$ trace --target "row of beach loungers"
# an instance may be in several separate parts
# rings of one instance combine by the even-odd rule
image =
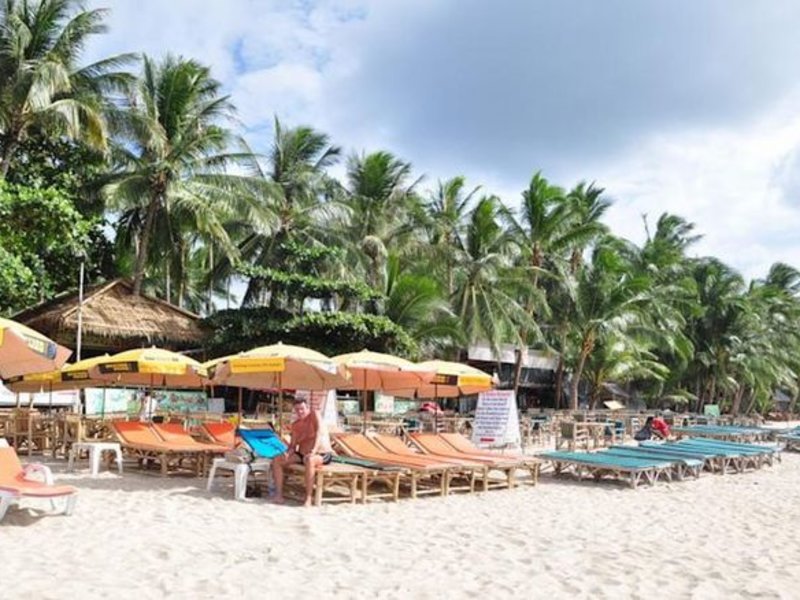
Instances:
[[[752,442],[770,440],[774,440],[781,430],[772,428],[724,425],[693,425],[691,426],[676,426],[672,428],[673,432],[680,437],[700,437],[711,438],[725,441],[744,442]]]
[[[343,484],[350,491],[340,499],[351,501],[384,498],[398,499],[401,489],[408,489],[412,498],[427,494],[445,495],[458,491],[473,492],[518,485],[517,472],[521,470],[530,474],[529,481],[535,484],[538,478],[539,460],[520,455],[504,455],[474,447],[466,438],[456,434],[414,434],[406,439],[387,435],[339,434],[333,436],[334,445],[339,454],[333,462],[318,471],[315,502],[320,504],[324,491]],[[178,424],[152,424],[137,422],[114,422],[112,428],[126,455],[136,458],[145,468],[150,461],[157,463],[163,475],[183,470],[199,476],[206,472],[213,458],[223,456],[243,440],[257,455],[265,436],[274,436],[269,430],[237,430],[227,424],[205,424],[201,429],[208,442],[197,441]],[[302,476],[305,468],[301,465],[287,466],[288,475]],[[373,484],[388,488],[387,492],[372,491]]]
[[[594,453],[564,452],[549,452],[539,455],[551,464],[556,474],[571,471],[579,478],[588,475],[598,480],[604,477],[614,477],[627,482],[634,488],[644,481],[652,485],[659,479],[668,480],[682,480],[688,476],[697,477],[705,470],[713,473],[742,472],[747,469],[756,469],[780,459],[780,447],[776,445],[761,445],[726,441],[710,438],[687,438],[673,443],[653,442],[644,442],[637,446],[616,446]]]

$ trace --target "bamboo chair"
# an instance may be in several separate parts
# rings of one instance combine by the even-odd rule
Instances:
[[[141,466],[145,467],[150,460],[157,461],[160,465],[160,471],[163,476],[169,475],[170,471],[187,470],[197,476],[201,476],[204,468],[206,451],[198,448],[195,444],[189,445],[167,441],[161,438],[152,427],[147,424],[136,421],[127,422],[115,420],[112,424],[112,429],[125,452],[138,459]],[[184,463],[189,463],[193,466],[188,469]]]
[[[487,488],[505,487],[512,488],[517,485],[516,474],[517,469],[528,469],[530,463],[526,461],[521,461],[499,456],[486,456],[475,454],[468,454],[460,452],[446,442],[440,434],[420,433],[410,434],[410,442],[421,451],[429,455],[445,460],[468,460],[484,464],[489,472],[498,471],[504,475],[505,482],[487,479]],[[538,461],[532,475],[532,484],[536,485],[538,478]]]
[[[474,493],[476,485],[480,480],[483,492],[489,490],[488,468],[486,464],[479,461],[462,458],[444,458],[421,453],[406,445],[400,437],[380,434],[374,434],[368,437],[389,453],[404,457],[429,460],[433,464],[448,463],[460,467],[452,470],[453,478],[461,478],[468,482],[464,485],[454,487],[452,478],[449,487],[449,491],[467,491]]]
[[[333,434],[332,439],[337,448],[348,456],[365,459],[378,464],[404,468],[404,479],[408,479],[410,486],[410,494],[412,498],[427,494],[438,494],[445,497],[449,492],[449,485],[452,474],[451,469],[458,467],[449,463],[436,463],[416,457],[406,457],[390,453],[378,446],[362,434]],[[430,486],[424,486],[427,482]]]

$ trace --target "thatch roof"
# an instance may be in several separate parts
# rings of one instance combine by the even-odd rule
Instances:
[[[174,349],[196,348],[203,340],[203,332],[199,324],[200,317],[160,299],[146,295],[134,296],[132,284],[128,280],[119,279],[108,283],[90,287],[85,290],[82,311],[82,346],[105,351],[116,351],[146,345],[159,345]],[[16,320],[43,333],[62,344],[74,347],[77,333],[78,309],[78,292],[69,292],[13,316]]]

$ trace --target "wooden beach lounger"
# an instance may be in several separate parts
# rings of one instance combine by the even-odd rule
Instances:
[[[452,469],[459,469],[456,465],[449,463],[434,462],[416,457],[405,457],[390,453],[379,447],[363,434],[334,434],[333,439],[335,444],[346,455],[368,460],[379,464],[405,468],[405,479],[409,479],[412,499],[424,494],[438,494],[443,496],[449,494],[449,485],[452,474]],[[432,483],[431,487],[423,487],[419,484]]]
[[[503,473],[506,482],[501,482],[489,480],[488,484],[490,488],[504,486],[512,489],[516,484],[516,470],[521,469],[531,470],[532,485],[536,484],[538,479],[539,461],[534,462],[529,460],[522,461],[500,455],[467,454],[459,451],[449,444],[445,440],[440,434],[432,433],[414,433],[409,436],[413,444],[423,452],[442,460],[455,459],[465,459],[486,464],[490,472],[497,471]]]
[[[604,451],[604,454],[614,455],[626,457],[646,459],[650,460],[655,459],[672,462],[673,466],[673,474],[677,480],[681,481],[685,479],[687,475],[699,478],[700,472],[704,467],[705,461],[701,459],[655,452],[633,446],[613,446]]]
[[[201,424],[200,431],[211,441],[215,443],[226,447],[230,449],[237,446],[242,442],[235,435],[236,428],[233,424],[225,422],[207,422]]]
[[[634,446],[612,446],[612,449],[617,448],[634,449],[649,456],[677,460],[700,461],[701,465],[701,470],[704,469],[712,473],[724,473],[726,466],[726,457],[713,453],[709,453],[700,449],[696,450],[684,449],[680,451],[672,449],[665,444],[660,444],[659,447],[651,447],[642,445]]]
[[[784,443],[785,450],[800,451],[800,433],[788,433],[786,434],[778,435],[778,439]]]
[[[29,498],[50,500],[54,511],[57,507],[55,500],[64,498],[65,502],[64,513],[68,515],[72,514],[77,500],[77,489],[71,486],[61,485],[54,485],[52,473],[49,468],[43,465],[28,465],[23,467],[13,447],[0,447],[0,522],[9,507],[23,499]],[[29,479],[30,474],[39,473],[44,477],[44,482]]]
[[[205,465],[205,450],[200,450],[194,445],[180,444],[163,440],[149,424],[135,421],[128,422],[122,421],[114,421],[111,425],[112,430],[118,439],[124,451],[138,459],[142,466],[146,466],[149,460],[159,461],[161,474],[167,476],[171,470],[187,469],[185,462],[191,465],[190,471],[197,476],[201,476]]]
[[[775,459],[781,461],[780,449],[777,445],[753,444],[737,442],[731,442],[714,439],[700,438],[689,438],[691,439],[682,440],[682,444],[688,447],[709,448],[718,448],[740,452],[745,457],[750,456],[755,457],[756,467],[762,466],[763,464],[772,465]]]
[[[402,457],[419,458],[431,461],[432,464],[448,463],[460,467],[453,470],[449,487],[449,491],[468,491],[472,494],[475,490],[476,483],[480,482],[483,491],[487,491],[490,487],[488,478],[489,470],[486,464],[475,460],[462,458],[449,458],[437,457],[421,453],[406,445],[400,437],[383,434],[374,434],[369,437],[380,447],[388,452]],[[461,478],[466,480],[466,485],[453,486],[453,478]]]
[[[734,449],[702,445],[686,445],[684,440],[677,442],[641,442],[641,446],[647,448],[654,448],[667,449],[671,452],[694,456],[700,453],[717,457],[717,464],[718,472],[725,474],[731,467],[734,473],[743,472],[749,466],[757,469],[761,464],[761,457],[754,455],[746,454]]]
[[[548,452],[541,455],[545,459],[552,463],[555,473],[559,474],[571,468],[579,479],[586,473],[598,480],[607,475],[615,477],[621,480],[627,480],[631,487],[635,488],[644,480],[653,485],[660,476],[672,481],[673,462],[661,459],[645,459],[633,458],[611,455],[603,451],[591,453],[567,452]]]

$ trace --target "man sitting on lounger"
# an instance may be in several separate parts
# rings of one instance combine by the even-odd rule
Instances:
[[[277,457],[272,464],[276,494],[274,500],[281,504],[284,500],[283,496],[284,466],[290,464],[303,464],[305,468],[305,486],[306,490],[305,505],[311,507],[315,474],[317,470],[332,461],[332,452],[329,434],[325,425],[317,411],[310,408],[306,400],[300,399],[294,403],[294,410],[296,419],[292,425],[290,443],[287,452]]]

